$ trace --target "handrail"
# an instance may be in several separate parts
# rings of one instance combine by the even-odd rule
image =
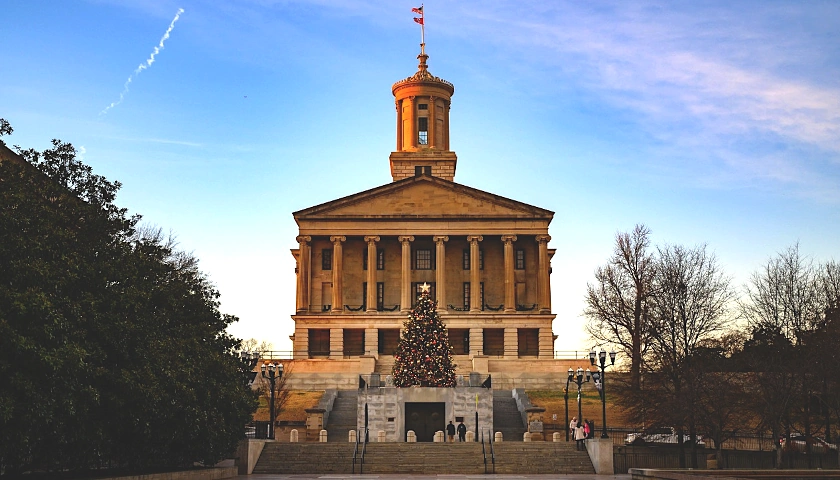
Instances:
[[[483,431],[481,431],[481,439],[482,453],[484,465],[484,473],[486,474],[488,473],[487,468],[487,457],[485,448],[485,444]]]
[[[368,428],[364,428],[364,437],[361,457],[360,468],[360,474],[363,474],[363,468],[365,459],[366,449],[369,439],[368,437],[369,433]]]
[[[488,430],[489,443],[490,447],[491,458],[493,469],[493,474],[495,474],[495,460],[494,443],[493,438],[492,431]]]
[[[356,432],[357,433],[354,448],[353,456],[352,469],[352,473],[355,474],[356,459],[357,457],[359,442],[359,432],[357,429]],[[360,468],[361,470],[361,465]]]

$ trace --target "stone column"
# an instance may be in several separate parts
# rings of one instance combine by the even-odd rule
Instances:
[[[399,236],[398,239],[401,243],[402,250],[401,251],[402,268],[401,285],[401,312],[408,312],[411,308],[411,251],[410,242],[414,241],[414,236]]]
[[[479,247],[478,242],[482,241],[483,237],[479,235],[468,235],[467,240],[470,244],[470,313],[477,313],[481,311],[482,307],[481,303],[480,284],[479,255]]]
[[[370,355],[378,358],[378,329],[372,328],[366,328],[365,331],[365,355]]]
[[[330,240],[333,244],[332,287],[332,312],[343,312],[343,255],[342,242],[346,241],[346,236],[331,236]]]
[[[540,313],[550,313],[550,302],[548,297],[549,287],[548,283],[549,275],[548,271],[549,267],[549,262],[547,244],[551,238],[549,235],[536,235],[536,241],[538,244],[538,257],[537,294],[538,292],[537,301]]]
[[[373,312],[377,310],[376,299],[376,271],[377,255],[376,242],[380,241],[380,236],[365,236],[364,240],[367,244],[367,285],[366,312]]]
[[[436,123],[435,106],[435,97],[431,96],[429,98],[428,114],[429,116],[429,139],[428,144],[429,148],[435,148]]]
[[[546,328],[540,328],[538,334],[539,348],[539,352],[538,354],[540,358],[554,358],[554,337],[551,327]]]
[[[483,349],[483,328],[469,328],[470,348],[470,352],[469,352],[471,356],[482,355],[484,354]]]
[[[504,358],[518,358],[518,335],[517,328],[504,328]]]
[[[504,276],[505,296],[504,300],[505,312],[516,312],[516,307],[514,266],[514,249],[513,244],[518,238],[514,235],[503,235],[501,238],[504,244]]]
[[[311,248],[309,244],[311,241],[311,236],[299,236],[295,238],[299,242],[298,259],[297,284],[296,309],[297,313],[304,313],[308,311],[310,306],[311,264]]]
[[[397,112],[397,142],[396,151],[402,151],[403,147],[403,127],[402,108],[401,104],[399,100],[395,100],[395,104]]]
[[[343,359],[343,329],[339,328],[331,328],[330,331],[330,358],[335,359]]]
[[[412,125],[412,129],[410,145],[413,149],[417,149],[418,145],[418,116],[416,104],[414,96],[408,96],[409,103],[409,107],[411,110]]]
[[[433,236],[433,240],[436,245],[436,300],[438,303],[438,311],[446,311],[446,297],[445,293],[446,289],[445,268],[445,242],[447,242],[449,238],[448,236]]]

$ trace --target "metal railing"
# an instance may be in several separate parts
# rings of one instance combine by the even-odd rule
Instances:
[[[358,457],[359,463],[359,474],[363,474],[363,469],[366,451],[366,446],[368,442],[368,429],[357,429],[356,441],[355,441],[352,465],[352,473],[355,474],[355,468]],[[361,443],[361,452],[359,452],[360,445]]]
[[[332,357],[336,356],[349,357],[364,355],[386,355],[374,351],[370,351],[352,355],[343,352],[298,350],[267,350],[258,352],[262,361],[275,360],[291,360],[295,358],[301,358],[306,359],[310,357]],[[553,351],[553,359],[584,361],[589,362],[589,351],[585,350],[581,351]],[[477,350],[470,353],[473,355],[485,356],[495,358],[504,358],[505,354],[488,354],[481,350]],[[534,357],[528,356],[529,360]]]

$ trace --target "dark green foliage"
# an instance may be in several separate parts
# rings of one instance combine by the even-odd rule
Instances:
[[[408,320],[404,323],[405,329],[397,349],[393,371],[394,385],[398,387],[418,386],[441,387],[455,387],[455,366],[452,361],[452,355],[446,328],[441,321],[436,309],[436,305],[427,292],[423,292],[414,308],[409,314]]]
[[[240,343],[224,331],[236,318],[218,312],[218,291],[198,269],[196,259],[178,252],[158,232],[138,230],[138,219],[112,204],[120,184],[109,182],[76,159],[73,145],[53,140],[53,148],[40,153],[31,150],[19,152],[26,162],[0,160],[0,395],[0,474],[31,470],[78,470],[108,466],[143,468],[214,463],[232,452],[257,404],[253,394],[242,387],[243,366],[232,352]]]

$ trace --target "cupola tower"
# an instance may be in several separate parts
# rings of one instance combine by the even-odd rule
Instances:
[[[453,181],[457,162],[456,154],[450,150],[449,117],[451,98],[454,92],[453,84],[431,74],[428,70],[427,61],[429,57],[424,51],[425,45],[421,43],[421,53],[417,57],[419,61],[418,70],[414,75],[393,84],[392,91],[394,96],[397,115],[397,135],[396,150],[390,154],[390,165],[393,181],[418,175],[429,175]]]

